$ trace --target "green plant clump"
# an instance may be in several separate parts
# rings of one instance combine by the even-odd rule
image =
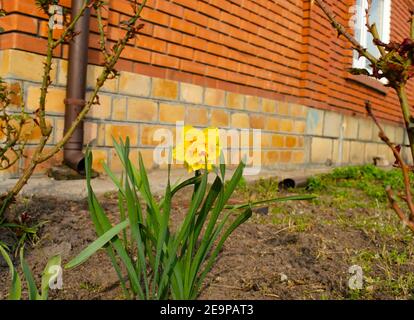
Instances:
[[[401,171],[396,169],[388,170],[384,170],[372,165],[365,165],[361,166],[355,166],[335,168],[332,173],[315,176],[309,179],[308,190],[314,192],[332,192],[334,188],[341,187],[358,189],[362,191],[368,196],[376,199],[382,202],[387,202],[387,197],[385,189],[388,185],[389,186],[396,190],[402,190],[404,187],[403,179]]]
[[[104,248],[109,256],[116,271],[125,295],[128,299],[195,299],[199,295],[204,279],[213,266],[226,240],[237,228],[252,216],[252,206],[286,199],[274,199],[230,207],[227,203],[236,188],[240,183],[245,165],[240,163],[230,180],[225,183],[226,168],[224,163],[215,169],[216,177],[211,186],[207,185],[209,170],[198,171],[195,176],[175,186],[171,185],[168,172],[168,183],[163,196],[158,202],[151,191],[149,181],[141,155],[139,159],[139,168],[135,167],[129,159],[129,139],[126,143],[114,141],[114,146],[125,170],[120,180],[105,166],[106,171],[118,188],[118,201],[121,222],[114,226],[98,201],[91,187],[91,169],[92,157],[89,151],[86,162],[89,211],[99,238],[90,245],[75,258],[67,264],[65,268],[73,268],[83,263],[99,249]],[[171,227],[172,200],[178,191],[193,186],[193,192],[187,213],[181,224],[173,231]],[[294,199],[309,199],[314,197],[303,195]],[[128,273],[126,278],[122,273],[124,269]]]

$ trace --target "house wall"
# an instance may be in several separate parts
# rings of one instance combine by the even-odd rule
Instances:
[[[152,151],[155,145],[152,134],[159,127],[172,128],[175,120],[184,120],[188,124],[205,127],[262,129],[262,163],[269,167],[323,166],[328,165],[371,162],[373,156],[382,156],[392,160],[392,156],[376,137],[376,131],[365,115],[364,102],[368,99],[372,101],[375,111],[396,143],[402,143],[404,139],[397,98],[391,89],[379,86],[377,82],[351,78],[345,70],[352,65],[352,53],[344,39],[338,38],[319,9],[309,1],[227,0],[150,0],[143,12],[145,26],[139,38],[126,49],[116,68],[122,72],[120,78],[108,82],[100,96],[101,106],[95,106],[87,120],[85,133],[86,143],[92,140],[97,160],[105,158],[115,170],[120,166],[111,147],[110,135],[130,135],[135,155],[141,149],[149,166],[153,168]],[[11,0],[2,3],[9,15],[1,19],[0,24],[7,31],[0,36],[1,76],[23,88],[28,111],[36,110],[42,63],[46,43],[45,34],[47,21],[31,0]],[[62,135],[68,47],[66,44],[55,52],[54,84],[48,104],[48,111],[55,128],[52,144]],[[110,10],[107,14],[109,41],[116,41],[121,34],[118,27],[131,11],[127,0],[109,0]],[[391,39],[400,41],[408,31],[408,6],[412,1],[393,1]],[[98,49],[97,24],[93,19],[90,42],[88,87],[92,88],[101,60]],[[331,4],[340,21],[346,24],[353,12],[349,9],[353,2],[348,0],[335,1],[325,1]],[[69,8],[70,0],[59,2]],[[410,101],[414,90],[410,86]],[[51,162],[59,163],[59,156]]]

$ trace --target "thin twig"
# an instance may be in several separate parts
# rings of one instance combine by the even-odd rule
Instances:
[[[366,103],[366,109],[368,114],[372,118],[379,130],[379,136],[382,141],[385,142],[392,151],[400,167],[403,174],[405,195],[403,199],[407,204],[410,213],[408,217],[403,212],[398,203],[390,186],[387,187],[386,191],[389,199],[394,210],[403,222],[409,226],[414,232],[414,205],[412,199],[411,185],[409,173],[410,173],[410,167],[406,164],[401,155],[394,144],[390,141],[378,120],[372,110],[371,104],[368,100]]]
[[[373,55],[368,52],[368,50],[361,45],[346,29],[343,25],[338,22],[334,14],[329,7],[325,4],[323,0],[314,0],[319,6],[325,14],[333,27],[335,28],[339,35],[342,35],[351,43],[355,50],[357,50],[360,55],[366,58],[373,64],[377,64],[377,59]]]
[[[106,51],[103,51],[105,59],[104,67],[96,82],[95,88],[90,98],[70,127],[65,133],[62,139],[55,144],[50,150],[44,153],[44,149],[52,131],[51,127],[47,125],[46,118],[46,99],[48,88],[51,84],[50,77],[50,73],[52,69],[53,50],[69,38],[75,36],[73,32],[75,25],[88,8],[94,7],[98,12],[101,41],[107,39],[103,34],[104,28],[100,11],[105,2],[98,0],[85,0],[84,4],[79,13],[73,19],[69,25],[64,31],[58,40],[53,41],[53,31],[50,25],[48,31],[48,46],[44,71],[38,111],[36,113],[39,119],[38,124],[41,129],[42,134],[29,164],[24,170],[14,187],[6,193],[0,196],[0,214],[4,212],[5,210],[28,181],[39,164],[48,160],[61,150],[72,135],[76,128],[87,114],[93,105],[99,103],[98,94],[100,90],[108,79],[114,78],[118,75],[115,66],[129,41],[135,37],[143,25],[136,25],[142,11],[146,4],[147,0],[143,0],[139,6],[135,0],[134,15],[124,25],[127,31],[124,37],[122,38],[113,46],[111,54]],[[102,47],[106,44],[100,43]]]
[[[368,0],[368,6],[366,10],[366,27],[368,31],[373,37],[373,43],[375,44],[383,58],[386,54],[385,49],[384,47],[380,45],[381,41],[376,24],[375,23],[371,24],[370,21],[370,14],[372,2],[371,0]]]

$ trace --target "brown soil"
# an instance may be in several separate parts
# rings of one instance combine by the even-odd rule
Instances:
[[[216,265],[206,280],[200,299],[340,299],[349,298],[348,281],[349,277],[348,270],[353,263],[353,252],[365,249],[378,250],[391,241],[392,248],[403,249],[405,245],[401,239],[390,240],[376,234],[330,222],[337,218],[335,209],[305,201],[285,203],[282,208],[292,215],[305,214],[310,218],[305,231],[292,227],[275,223],[273,214],[255,213],[252,219],[243,225],[230,237],[223,250]],[[48,257],[61,252],[66,263],[96,238],[87,208],[86,201],[79,202],[61,201],[49,198],[31,200],[18,205],[17,212],[27,212],[33,222],[48,221],[39,231],[39,238],[26,253],[27,260],[34,270],[36,275],[40,275]],[[99,252],[80,267],[64,272],[64,290],[50,292],[51,299],[123,299],[116,275],[109,260],[104,252]],[[0,300],[6,297],[9,278],[6,266],[0,266]],[[180,219],[185,212],[186,195],[182,194],[175,198],[174,207],[177,214],[175,219]],[[117,214],[117,206],[115,197],[103,197],[101,201],[107,211]],[[374,299],[391,299],[398,298],[392,292],[374,291],[370,297]],[[349,217],[362,213],[368,215],[374,214],[373,209],[348,209]],[[405,272],[414,272],[414,265],[407,266]],[[3,241],[10,241],[11,237],[3,236]],[[238,196],[233,202],[239,202],[243,200]]]

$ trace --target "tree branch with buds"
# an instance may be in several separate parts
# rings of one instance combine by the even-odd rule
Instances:
[[[86,116],[93,105],[99,104],[99,92],[107,80],[117,77],[118,73],[115,67],[120,58],[122,53],[129,42],[136,37],[143,24],[138,24],[142,11],[146,4],[147,0],[142,0],[140,4],[136,0],[132,2],[133,16],[120,26],[126,30],[125,35],[115,43],[113,47],[108,51],[106,48],[106,39],[104,23],[102,17],[102,11],[105,7],[105,2],[101,0],[85,0],[80,12],[70,22],[57,40],[53,40],[53,28],[49,24],[48,33],[48,40],[47,49],[42,80],[41,93],[39,101],[39,107],[36,111],[34,120],[36,124],[40,129],[41,135],[29,164],[23,171],[17,182],[11,190],[0,196],[0,219],[10,204],[28,181],[33,174],[37,166],[51,158],[60,151],[72,135],[76,128]],[[89,99],[77,117],[61,139],[48,151],[44,150],[47,142],[51,135],[53,128],[46,122],[46,99],[51,82],[50,74],[52,70],[53,52],[57,47],[73,39],[77,35],[73,32],[76,24],[88,8],[94,8],[97,13],[100,38],[100,47],[104,60],[103,69],[96,81],[94,89]],[[37,5],[50,17],[49,8],[52,5],[57,4],[57,0],[36,0]]]
[[[323,0],[314,0],[322,10],[333,27],[337,31],[339,36],[344,36],[355,50],[359,53],[360,57],[365,57],[370,63],[371,70],[350,68],[349,70],[352,74],[359,75],[363,74],[378,79],[388,79],[388,86],[394,89],[399,99],[402,114],[409,141],[412,159],[414,160],[414,118],[412,116],[406,89],[408,81],[414,76],[414,68],[413,64],[414,56],[414,8],[410,10],[410,32],[409,36],[399,43],[394,41],[387,43],[382,42],[375,23],[371,24],[369,18],[369,13],[372,1],[368,1],[368,8],[366,12],[366,28],[373,38],[373,42],[378,49],[380,54],[378,58],[372,54],[365,48],[349,33],[345,27],[338,22],[334,14]],[[366,108],[369,115],[376,124],[379,130],[379,136],[388,146],[392,151],[402,171],[405,187],[403,196],[399,195],[399,199],[405,201],[409,210],[407,215],[401,207],[391,187],[387,187],[387,194],[392,207],[402,221],[414,232],[414,206],[412,200],[410,173],[413,169],[406,164],[396,147],[386,135],[379,122],[373,112],[370,103],[367,103]]]
[[[403,195],[399,195],[400,200],[406,202],[409,212],[408,216],[404,212],[400,206],[398,201],[391,186],[387,186],[386,191],[390,202],[394,210],[402,221],[414,232],[414,209],[413,198],[411,189],[410,174],[411,168],[406,163],[403,159],[401,155],[399,150],[397,150],[396,145],[392,143],[385,133],[381,125],[372,110],[371,104],[368,100],[366,103],[366,109],[368,114],[372,118],[376,125],[379,130],[379,136],[381,140],[387,144],[387,145],[392,151],[398,165],[401,169],[403,175],[404,185],[404,191]]]

